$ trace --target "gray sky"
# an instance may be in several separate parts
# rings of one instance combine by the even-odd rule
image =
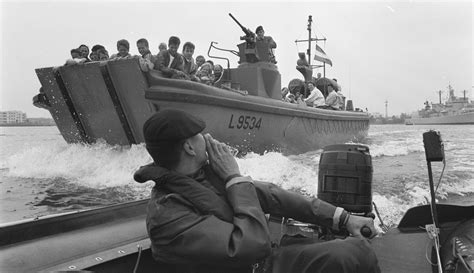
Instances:
[[[178,35],[183,43],[190,40],[196,44],[195,56],[206,55],[211,41],[217,41],[219,47],[236,50],[241,30],[228,15],[229,11],[243,24],[254,31],[258,25],[263,25],[266,35],[272,36],[277,43],[276,56],[284,87],[292,78],[303,78],[295,69],[298,51],[306,51],[307,44],[295,45],[295,39],[306,39],[308,35],[306,28],[308,15],[313,15],[313,33],[328,39],[326,43],[318,43],[333,60],[333,67],[327,67],[326,76],[338,79],[346,96],[354,100],[355,107],[368,108],[370,112],[385,112],[384,101],[389,100],[388,115],[397,115],[403,112],[411,112],[421,108],[425,100],[438,101],[437,90],[445,90],[450,82],[459,96],[464,89],[472,99],[473,73],[473,8],[472,1],[423,2],[419,1],[309,2],[258,2],[254,1],[234,2],[138,2],[82,1],[62,3],[58,1],[28,2],[1,1],[1,85],[0,110],[24,110],[29,117],[50,117],[46,110],[33,107],[31,103],[40,86],[34,68],[62,65],[70,57],[69,50],[83,44],[103,44],[111,54],[116,52],[116,41],[125,38],[131,43],[131,54],[138,54],[135,43],[140,38],[147,38],[152,52],[157,53],[159,42],[166,42],[171,35]],[[222,54],[229,57],[235,67],[238,58],[228,54]]]

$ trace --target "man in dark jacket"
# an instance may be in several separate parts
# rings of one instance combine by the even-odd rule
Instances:
[[[159,52],[157,56],[156,60],[154,64],[154,69],[160,71],[164,77],[180,79],[186,78],[186,74],[184,72],[184,63],[183,56],[177,52],[180,44],[180,39],[175,36],[170,36],[168,44],[168,49]]]
[[[241,175],[238,164],[227,146],[212,138],[209,134],[204,135],[200,134],[205,128],[205,122],[180,110],[161,110],[146,121],[143,128],[147,149],[155,163],[142,167],[133,177],[139,182],[151,180],[156,182],[148,206],[147,227],[154,259],[162,263],[173,264],[178,272],[252,272],[258,263],[266,259],[270,261],[272,272],[380,272],[375,255],[368,243],[360,234],[360,227],[367,226],[376,234],[372,219],[350,215],[342,209],[318,199],[309,199],[298,194],[284,190],[271,183],[258,182]],[[344,228],[357,237],[314,244],[312,240],[303,240],[297,244],[292,244],[272,249],[266,213],[292,218],[300,221],[317,224],[338,230]]]
[[[267,43],[269,48],[269,58],[272,63],[277,63],[275,57],[273,50],[273,49],[277,47],[277,45],[273,38],[270,36],[264,36],[265,32],[262,26],[258,26],[256,29],[256,41],[263,41]]]

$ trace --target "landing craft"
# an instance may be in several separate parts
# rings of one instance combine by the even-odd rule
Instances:
[[[75,271],[85,270],[95,272],[173,272],[173,265],[160,263],[153,260],[150,248],[150,244],[145,225],[147,199],[103,208],[55,215],[0,225],[0,272]],[[396,228],[384,228],[386,232],[370,241],[378,258],[382,272],[427,273],[435,272],[458,273],[472,273],[474,266],[474,206],[460,206],[444,204],[436,204],[434,184],[431,172],[431,162],[444,160],[442,145],[437,133],[432,131],[424,134],[425,147],[431,195],[431,205],[423,205],[409,209]],[[373,217],[371,188],[372,170],[371,158],[368,146],[351,144],[326,146],[320,157],[318,197],[343,208],[354,214]],[[297,234],[318,238],[322,241],[346,237],[345,233],[334,233],[316,226],[270,216],[268,220],[272,240],[277,243],[283,234]],[[383,216],[378,216],[383,226]]]
[[[64,139],[69,143],[94,143],[100,138],[112,145],[130,145],[144,142],[142,127],[146,119],[157,111],[169,108],[182,109],[205,120],[207,124],[206,132],[240,150],[261,153],[275,149],[292,155],[318,149],[330,144],[352,141],[356,142],[366,136],[369,128],[369,118],[367,113],[353,111],[320,109],[298,104],[283,102],[281,94],[281,76],[271,54],[271,50],[267,42],[253,39],[255,34],[243,26],[231,15],[246,34],[240,38],[245,41],[238,45],[238,51],[221,49],[215,46],[215,41],[210,44],[208,55],[212,58],[227,60],[227,67],[224,71],[221,78],[211,85],[198,82],[165,78],[156,69],[143,73],[137,59],[97,62],[51,68],[35,69],[42,86],[38,95],[34,97],[34,105],[45,108],[50,112]],[[210,55],[212,49],[236,55],[239,59],[239,66],[231,69],[229,59]],[[297,66],[305,78],[305,82],[312,81],[313,66]],[[327,91],[328,85],[336,85],[331,79],[319,79],[316,83],[323,93]],[[298,78],[297,84],[292,84],[290,88],[303,94],[307,89],[304,82]],[[307,42],[315,41],[311,36],[311,15],[309,25],[310,38]],[[324,64],[331,60],[317,57]]]

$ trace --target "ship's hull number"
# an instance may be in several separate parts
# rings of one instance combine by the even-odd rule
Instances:
[[[240,129],[259,130],[261,126],[262,122],[262,118],[260,117],[251,116],[245,115],[235,116],[231,114],[228,126],[228,128],[233,129]]]

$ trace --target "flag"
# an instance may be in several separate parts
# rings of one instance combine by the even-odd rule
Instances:
[[[330,65],[332,66],[332,62],[326,54],[323,49],[316,44],[316,51],[314,56],[314,60],[329,64]]]

